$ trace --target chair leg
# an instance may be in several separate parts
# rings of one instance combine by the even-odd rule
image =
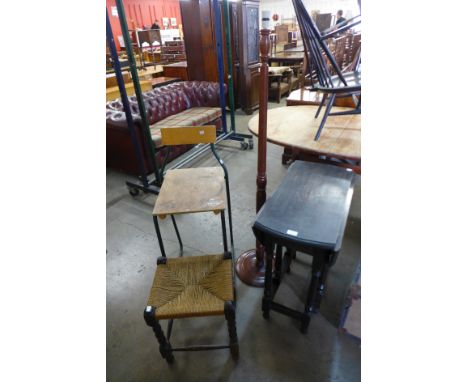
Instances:
[[[147,325],[151,327],[159,343],[159,349],[162,356],[171,365],[174,361],[174,357],[172,353],[172,349],[170,344],[166,338],[158,320],[155,318],[156,308],[149,306],[145,309],[144,318]]]
[[[332,94],[329,99],[328,102],[325,112],[318,130],[314,139],[316,142],[320,137],[321,133],[329,114],[332,106],[334,102],[336,95],[334,94]]]
[[[225,317],[227,321],[228,330],[229,336],[229,342],[231,355],[234,360],[237,361],[239,357],[239,348],[236,328],[235,313],[235,307],[233,301],[226,301],[224,307]]]
[[[325,103],[327,98],[328,98],[328,94],[326,93],[322,95],[322,99],[320,103],[319,107],[315,115],[315,117],[316,119],[319,115],[321,111],[321,110]]]

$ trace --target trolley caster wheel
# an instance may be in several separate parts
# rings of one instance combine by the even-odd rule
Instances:
[[[140,191],[139,189],[135,188],[131,187],[133,188],[129,188],[129,192],[131,196],[135,197],[139,195]]]
[[[248,146],[249,149],[253,149],[254,147],[253,139],[249,139]]]
[[[241,142],[240,148],[242,149],[240,150],[246,150],[249,146],[250,145],[246,142]]]

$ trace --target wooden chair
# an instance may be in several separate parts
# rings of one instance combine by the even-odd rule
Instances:
[[[147,325],[152,328],[159,343],[159,351],[168,364],[174,362],[173,351],[194,351],[229,348],[233,358],[237,360],[239,352],[235,320],[235,297],[233,273],[233,255],[234,251],[228,173],[225,165],[216,152],[214,145],[216,141],[216,127],[212,125],[198,126],[161,128],[162,144],[168,148],[174,145],[206,143],[210,145],[213,154],[222,167],[195,168],[168,170],[153,211],[153,219],[162,257],[157,258],[157,267],[144,315]],[[200,212],[212,212],[221,216],[223,247],[223,254],[183,257],[183,245],[174,216],[180,214],[197,213]],[[179,318],[208,316],[224,315],[227,321],[229,337],[229,345],[209,345],[173,348],[170,342],[173,320]],[[180,254],[178,258],[167,258],[159,226],[158,219],[163,219],[170,214],[180,246]],[[231,251],[228,250],[225,213],[228,208]],[[166,337],[158,321],[169,320]]]
[[[353,23],[344,26],[328,34],[322,35],[306,10],[301,0],[292,0],[303,39],[310,77],[317,80],[312,83],[312,89],[323,93],[322,101],[314,117],[318,117],[323,106],[327,102],[324,114],[318,130],[315,137],[316,142],[319,138],[328,116],[334,115],[361,114],[360,97],[355,108],[349,111],[331,113],[331,108],[337,96],[353,96],[361,93],[361,76],[360,71],[355,70],[345,73],[342,72],[334,57],[325,43],[325,39],[332,37],[341,33],[357,24]],[[330,63],[336,75],[331,74],[326,61]]]

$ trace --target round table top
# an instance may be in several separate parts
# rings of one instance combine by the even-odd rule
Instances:
[[[318,141],[313,141],[319,126],[324,112],[324,107],[317,119],[314,118],[318,106],[290,106],[270,109],[267,114],[267,141],[285,147],[289,147],[313,154],[323,155],[335,158],[361,161],[361,115],[329,116]],[[258,114],[248,122],[248,128],[254,135],[258,136]],[[335,112],[349,110],[349,108],[333,107],[331,111]]]

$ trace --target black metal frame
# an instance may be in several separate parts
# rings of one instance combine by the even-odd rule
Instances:
[[[144,313],[144,318],[148,326],[152,327],[154,333],[158,341],[160,346],[159,350],[163,358],[170,364],[174,362],[174,358],[172,352],[179,351],[195,351],[225,349],[229,348],[233,359],[237,360],[239,356],[239,349],[236,329],[235,316],[235,301],[225,301],[224,314],[228,325],[229,341],[229,345],[204,345],[173,348],[169,341],[172,331],[173,319],[169,319],[167,330],[167,339],[156,317],[156,308],[151,306],[147,306]],[[227,203],[231,251],[229,251],[226,224],[226,218],[224,209],[220,213],[222,232],[224,256],[224,260],[231,259],[231,269],[233,269],[234,263],[233,257],[234,251],[231,204],[228,171],[223,161],[216,151],[215,146],[212,142],[209,146],[218,162],[223,169],[226,188]],[[157,216],[153,216],[153,220],[160,249],[161,255],[157,260],[157,265],[166,264],[167,258]],[[179,244],[179,257],[183,257],[183,244],[174,215],[170,215]],[[235,295],[235,279],[233,271],[232,274],[233,286]],[[203,146],[208,147],[208,145]]]
[[[109,20],[107,14],[107,36],[111,49],[111,53],[115,71],[130,131],[132,143],[137,151],[137,158],[140,175],[138,177],[139,182],[131,181],[125,181],[131,195],[136,197],[141,191],[158,195],[164,178],[167,156],[161,169],[156,162],[155,153],[160,150],[155,149],[151,140],[145,107],[136,69],[136,62],[132,50],[125,12],[122,0],[116,0],[116,5],[118,9],[119,19],[121,25],[126,48],[129,59],[129,66],[132,74],[143,130],[143,140],[145,148],[148,152],[154,171],[154,179],[150,181],[144,170],[141,148],[137,147],[137,141],[133,124],[130,108],[128,114],[125,105],[128,101],[122,76],[121,70]],[[222,47],[222,37],[220,5],[217,0],[213,2],[214,12],[218,70],[220,90],[220,99],[223,131],[217,134],[217,143],[222,140],[232,140],[240,142],[241,149],[253,149],[253,135],[236,132],[234,114],[235,110],[230,110],[231,116],[231,128],[228,132],[226,118],[226,103],[224,91],[224,67]],[[170,169],[179,168],[203,153],[207,149],[202,146],[195,149],[191,149],[188,157],[174,165]],[[232,79],[232,68],[228,65],[228,78]],[[233,105],[232,89],[229,93],[230,104]],[[229,47],[231,41],[227,41]]]
[[[155,175],[155,181],[149,181],[146,173],[144,169],[143,154],[136,135],[135,127],[127,94],[122,74],[121,67],[116,48],[112,30],[107,10],[106,11],[106,34],[107,40],[113,63],[114,70],[118,85],[129,131],[131,140],[134,147],[137,160],[138,168],[140,175],[138,178],[141,183],[136,183],[132,181],[125,181],[132,195],[135,193],[131,190],[143,190],[141,191],[157,194],[159,193],[159,187],[156,174]]]
[[[292,0],[303,39],[308,63],[310,76],[317,79],[316,83],[312,83],[312,90],[322,92],[323,96],[319,107],[314,117],[317,118],[327,99],[328,101],[322,120],[314,139],[316,141],[319,139],[328,116],[359,114],[361,113],[361,104],[360,99],[353,110],[333,113],[330,112],[336,97],[339,96],[353,96],[361,93],[361,88],[360,84],[351,86],[347,84],[345,77],[338,66],[334,57],[326,45],[325,40],[345,31],[360,23],[360,20],[352,23],[346,22],[336,30],[329,33],[321,34],[303,4],[301,0]],[[329,71],[325,60],[325,56],[329,61],[337,75],[332,76]],[[343,86],[339,85],[340,80]],[[327,98],[330,93],[330,98]]]

